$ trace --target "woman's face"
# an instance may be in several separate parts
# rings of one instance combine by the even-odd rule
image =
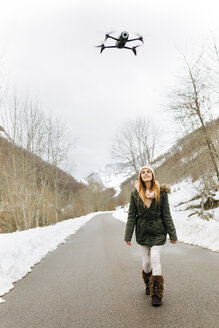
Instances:
[[[152,181],[152,174],[151,170],[150,170],[146,168],[147,169],[143,169],[141,172],[141,177],[143,181],[144,182],[148,182]]]

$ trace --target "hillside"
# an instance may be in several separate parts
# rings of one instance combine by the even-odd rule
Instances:
[[[114,209],[114,196],[115,192],[113,188],[103,188],[102,184],[91,181],[85,183],[79,182],[73,177],[58,167],[47,162],[38,156],[14,144],[4,133],[4,137],[0,136],[0,177],[1,181],[0,190],[0,232],[8,232],[19,231],[40,226],[46,226],[70,218],[72,218],[87,214],[91,212],[109,210]]]
[[[70,216],[72,217],[77,216],[77,208],[71,208],[70,212],[67,208],[68,203],[72,203],[75,196],[84,186],[70,175],[59,168],[50,164],[39,157],[14,144],[9,140],[0,136],[0,177],[1,181],[0,192],[0,232],[5,232],[24,229],[37,226],[41,226],[57,222]]]
[[[186,178],[190,177],[193,182],[201,178],[208,179],[210,184],[213,186],[214,184],[213,177],[214,173],[214,169],[212,163],[209,152],[203,139],[200,130],[196,130],[196,131],[187,135],[183,138],[178,140],[178,142],[166,153],[155,160],[154,165],[156,168],[156,173],[161,183],[165,183],[174,184],[181,181]],[[219,153],[219,118],[207,124],[207,133],[211,138],[216,148],[216,152]],[[217,164],[219,164],[219,158],[217,158]]]

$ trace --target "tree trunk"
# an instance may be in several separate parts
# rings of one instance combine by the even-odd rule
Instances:
[[[201,123],[202,130],[205,137],[206,141],[209,151],[212,162],[217,176],[218,183],[219,185],[219,172],[214,154],[215,150],[214,146],[212,141],[208,135],[200,109],[200,104],[197,90],[196,85],[191,69],[189,67],[189,72],[190,76],[193,86],[195,97],[196,113],[198,116]]]
[[[218,183],[219,185],[219,172],[218,168],[214,154],[215,153],[215,149],[213,143],[207,133],[205,125],[202,119],[201,115],[199,115],[199,118],[201,122],[203,133],[205,137],[206,141],[209,151],[212,162],[217,176]]]

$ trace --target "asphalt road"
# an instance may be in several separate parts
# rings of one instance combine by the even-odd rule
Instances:
[[[219,254],[201,248],[178,243],[174,245],[167,243],[164,248],[161,256],[163,273],[165,280],[165,294],[162,307],[152,308],[150,297],[144,294],[144,285],[141,278],[141,260],[138,247],[134,242],[132,247],[127,246],[123,240],[125,224],[113,218],[111,214],[101,214],[92,219],[65,243],[61,245],[38,264],[31,273],[15,284],[15,288],[4,297],[6,303],[0,304],[0,328],[108,328],[193,328],[219,328]]]

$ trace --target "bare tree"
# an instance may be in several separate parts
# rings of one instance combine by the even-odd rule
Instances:
[[[219,81],[219,46],[217,41],[213,34],[212,37],[211,42],[208,48],[208,59],[207,68],[209,72],[213,78],[213,83],[214,89],[217,94],[219,93],[218,87]]]
[[[39,104],[28,99],[24,100],[15,95],[12,101],[8,103],[8,107],[2,112],[0,130],[8,141],[8,151],[5,153],[1,162],[1,171],[0,173],[2,185],[0,197],[3,199],[3,203],[7,205],[7,210],[10,215],[11,226],[16,230],[22,230],[41,225],[55,223],[60,219],[62,210],[63,202],[62,194],[65,188],[65,184],[60,179],[60,171],[59,167],[67,160],[69,152],[71,148],[66,136],[66,128],[61,122],[56,119],[48,118],[40,108]],[[40,161],[40,157],[48,161],[48,169],[45,168],[46,162],[41,166]]]
[[[36,172],[36,159],[37,157],[32,154],[40,155],[43,147],[43,139],[41,136],[44,116],[37,103],[33,103],[28,99],[23,100],[14,94],[13,101],[9,102],[7,107],[1,117],[2,125],[0,129],[4,134],[10,143],[8,154],[5,157],[5,166],[2,174],[6,182],[5,186],[4,195],[5,201],[9,206],[15,220],[14,224],[17,230],[26,229],[35,226],[39,226],[39,207],[44,195],[46,179],[45,175],[41,185]]]
[[[180,86],[170,93],[170,109],[175,111],[177,119],[181,121],[187,133],[191,132],[198,129],[200,133],[200,139],[205,141],[205,145],[216,174],[219,183],[219,172],[217,162],[219,156],[206,128],[206,123],[212,120],[212,108],[214,101],[214,94],[210,76],[205,64],[203,53],[193,62],[189,61],[183,54],[184,68],[184,73],[180,80]]]
[[[127,121],[123,126],[117,133],[114,139],[112,147],[112,154],[113,158],[129,162],[134,169],[137,174],[139,168],[147,163],[152,164],[154,159],[155,154],[158,146],[159,138],[159,133],[158,128],[154,126],[152,122],[144,117],[139,117],[138,119],[132,120]]]
[[[54,173],[54,199],[56,211],[56,223],[59,219],[59,215],[61,212],[60,202],[63,190],[64,192],[65,184],[61,191],[59,186],[60,184],[58,173],[58,168],[62,167],[68,161],[70,152],[74,144],[74,141],[69,141],[70,139],[67,133],[67,129],[65,125],[56,118],[52,118],[51,116],[46,119],[45,125],[46,137],[47,140],[45,152],[45,157],[48,162],[53,165]]]

